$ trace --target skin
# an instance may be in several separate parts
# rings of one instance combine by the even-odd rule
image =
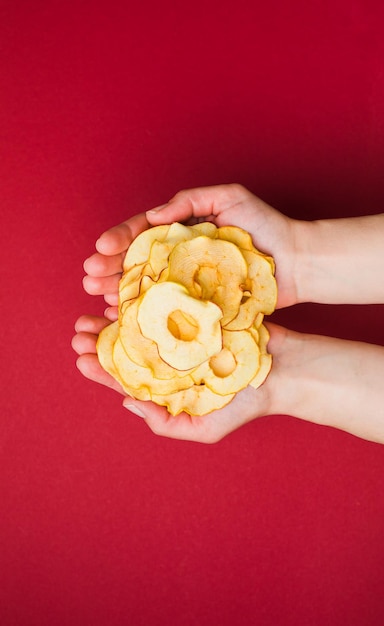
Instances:
[[[141,232],[149,227],[178,221],[190,224],[205,220],[213,221],[217,226],[232,224],[249,231],[256,247],[275,257],[278,289],[278,308],[302,302],[339,303],[384,303],[384,283],[376,278],[384,274],[384,256],[382,244],[384,228],[384,214],[351,219],[304,222],[287,218],[238,184],[181,191],[166,204],[134,217],[104,233],[96,243],[97,252],[85,261],[84,289],[91,295],[103,295],[108,305],[104,318],[83,316],[77,320],[72,345],[78,355],[77,366],[85,377],[111,388],[124,395],[123,406],[143,418],[155,434],[206,443],[215,443],[234,430],[260,416],[287,414],[306,420],[340,429],[367,440],[384,443],[384,347],[295,332],[267,323],[271,337],[268,348],[273,357],[273,367],[264,384],[258,390],[248,387],[240,392],[229,405],[202,417],[192,417],[184,413],[176,417],[170,416],[165,408],[150,402],[141,402],[126,396],[117,382],[100,367],[96,354],[96,340],[102,328],[117,318],[118,287],[124,256],[131,241]]]

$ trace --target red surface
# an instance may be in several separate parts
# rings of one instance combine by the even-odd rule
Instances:
[[[162,2],[6,0],[0,3],[2,318],[1,378],[2,382],[0,496],[0,623],[4,626],[110,626],[281,625],[374,626],[384,623],[384,447],[283,415],[255,421],[212,447],[154,437],[142,421],[122,408],[120,397],[80,377],[70,345],[74,321],[82,312],[103,312],[103,303],[82,293],[82,263],[100,232],[140,210],[162,203],[182,187],[238,181],[289,215],[308,218],[382,212],[384,205],[384,138],[383,5],[380,1],[250,2]],[[383,307],[329,307],[305,305],[278,314],[275,318],[294,328],[384,343]]]

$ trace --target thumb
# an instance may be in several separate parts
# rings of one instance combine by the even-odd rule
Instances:
[[[153,225],[165,224],[178,221],[183,222],[187,221],[192,218],[201,218],[216,217],[225,211],[245,201],[249,197],[250,192],[240,185],[234,184],[228,185],[221,185],[184,190],[179,192],[167,203],[146,212],[146,216],[149,223]]]
[[[143,410],[138,406],[132,403],[132,398],[128,398],[123,401],[123,407],[128,410],[132,413],[144,419],[148,418],[147,417],[147,416]]]

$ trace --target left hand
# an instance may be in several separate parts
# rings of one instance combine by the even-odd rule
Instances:
[[[77,365],[81,373],[87,378],[111,388],[125,396],[123,405],[132,412],[145,418],[145,422],[155,434],[168,437],[205,443],[215,443],[234,430],[258,417],[275,413],[276,390],[279,394],[279,375],[278,360],[264,383],[257,390],[250,386],[240,391],[228,405],[201,417],[192,417],[185,412],[175,417],[170,415],[166,408],[149,401],[139,401],[127,396],[119,384],[100,366],[96,352],[96,343],[98,335],[109,322],[105,318],[86,316],[82,316],[76,322],[75,329],[77,333],[72,340],[72,346],[79,355]],[[278,352],[286,334],[285,330],[273,324],[267,324],[271,337],[269,345]]]

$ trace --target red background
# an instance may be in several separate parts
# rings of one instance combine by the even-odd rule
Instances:
[[[141,420],[122,408],[119,396],[80,377],[70,345],[75,319],[84,312],[103,312],[103,301],[82,293],[82,261],[93,252],[94,241],[103,230],[142,210],[164,202],[181,188],[226,182],[240,182],[285,213],[306,219],[383,212],[384,131],[383,6],[380,1],[222,1],[164,2],[3,0],[0,5],[1,243],[2,290],[0,528],[0,621],[3,626],[123,625],[144,626],[177,625],[374,625],[384,623],[384,447],[329,429],[284,416],[258,419],[212,447],[155,437]],[[275,319],[293,328],[384,344],[383,307],[333,307],[302,305],[276,314]]]

